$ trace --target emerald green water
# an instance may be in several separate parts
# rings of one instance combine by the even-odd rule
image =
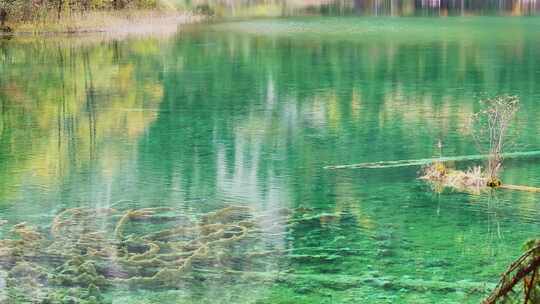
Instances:
[[[8,221],[0,227],[0,239],[14,238],[10,227],[23,221],[48,236],[53,217],[64,209],[76,207],[130,209],[170,205],[191,218],[231,205],[243,205],[275,217],[275,224],[259,222],[261,231],[250,243],[239,243],[227,249],[240,258],[233,263],[219,263],[193,268],[185,281],[173,287],[112,285],[100,289],[102,303],[477,303],[485,294],[479,286],[491,287],[508,263],[520,253],[522,243],[540,233],[540,194],[501,191],[476,196],[448,191],[437,195],[417,179],[418,167],[362,170],[323,170],[325,165],[422,158],[438,155],[437,140],[442,139],[446,156],[478,154],[467,128],[469,116],[480,108],[477,101],[487,96],[506,93],[521,96],[521,108],[514,124],[520,129],[513,148],[517,151],[540,150],[540,51],[539,18],[468,17],[464,18],[332,18],[309,17],[234,22],[187,27],[172,37],[152,37],[117,40],[94,37],[0,39],[0,219]],[[538,157],[506,161],[502,179],[507,183],[540,187],[540,163]],[[28,298],[12,298],[13,290],[25,294],[24,288],[9,281],[9,268],[0,262],[0,303],[26,303]],[[241,258],[253,249],[278,251],[255,264]],[[276,209],[290,208],[298,224],[280,221]],[[49,292],[70,287],[43,283],[32,288]]]

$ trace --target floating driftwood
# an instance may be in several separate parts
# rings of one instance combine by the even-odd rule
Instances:
[[[485,155],[473,155],[419,159],[407,160],[385,161],[333,166],[327,166],[323,169],[333,170],[344,169],[373,169],[392,168],[412,166],[424,166],[422,174],[420,178],[431,183],[435,190],[440,191],[444,188],[452,188],[462,192],[477,193],[493,188],[531,192],[540,192],[540,188],[536,187],[516,185],[503,184],[498,180],[492,181],[486,173],[479,167],[470,168],[466,171],[451,169],[447,168],[444,163],[447,162],[470,161],[487,159],[491,157],[488,153]],[[530,151],[526,152],[520,152],[504,153],[503,157],[507,159],[517,158],[540,157],[540,151]]]
[[[405,160],[386,161],[362,163],[345,165],[339,165],[325,166],[324,169],[332,170],[343,169],[373,169],[390,168],[414,166],[423,166],[438,162],[449,162],[468,161],[489,159],[490,155],[488,154],[482,154],[480,155],[474,155],[456,156],[432,158]],[[540,151],[529,151],[525,152],[519,152],[503,153],[502,155],[505,159],[535,157],[540,157]]]
[[[486,173],[479,166],[470,168],[465,171],[448,168],[442,163],[438,162],[423,167],[419,179],[424,180],[430,185],[435,192],[441,192],[446,188],[448,188],[462,192],[477,194],[493,189],[502,189],[531,192],[540,192],[540,188],[527,186],[503,184],[500,180],[491,180]]]

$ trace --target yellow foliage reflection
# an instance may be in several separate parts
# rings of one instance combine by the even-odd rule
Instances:
[[[0,198],[17,189],[19,177],[23,175],[40,179],[40,184],[49,186],[68,174],[82,168],[98,164],[104,174],[110,175],[120,160],[122,150],[141,136],[157,116],[157,109],[163,97],[163,87],[157,77],[144,77],[155,69],[153,61],[159,52],[156,40],[146,39],[123,47],[114,42],[105,47],[99,45],[83,46],[64,40],[61,47],[55,43],[36,41],[8,46],[0,63],[0,69],[3,73],[0,79],[0,103],[1,107],[0,132],[3,150],[8,151],[1,160],[7,168],[0,177]],[[148,63],[134,64],[138,56],[145,56],[150,58]],[[34,64],[31,75],[24,75],[24,65]],[[150,45],[146,49],[141,44]],[[43,62],[35,65],[36,60]]]

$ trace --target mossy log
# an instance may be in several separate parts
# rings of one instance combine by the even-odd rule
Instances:
[[[343,165],[335,165],[325,166],[324,169],[332,170],[343,169],[373,169],[390,168],[414,166],[423,166],[438,162],[444,163],[445,162],[450,162],[469,161],[489,159],[490,155],[486,154],[484,155],[474,155],[456,156],[420,159],[387,161],[373,162]],[[540,157],[540,151],[529,151],[525,152],[519,152],[503,153],[502,157],[506,159],[536,157]]]
[[[536,187],[524,186],[519,185],[515,185],[501,184],[498,188],[502,189],[520,191],[531,192],[536,193],[540,193],[540,188]]]

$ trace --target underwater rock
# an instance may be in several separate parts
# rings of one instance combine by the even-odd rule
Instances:
[[[9,271],[9,275],[10,279],[16,279],[20,278],[37,280],[44,281],[47,279],[46,271],[43,268],[31,263],[23,261],[18,263]]]
[[[391,257],[395,255],[395,252],[393,250],[384,248],[382,249],[378,249],[376,253],[377,257]]]
[[[452,265],[452,263],[446,260],[442,259],[434,259],[432,260],[426,261],[425,264],[426,267],[448,267]]]
[[[386,280],[382,278],[375,278],[370,282],[376,287],[381,288],[386,290],[391,289],[395,286],[388,280]]]
[[[209,213],[201,217],[201,224],[207,224],[226,223],[242,221],[248,219],[250,215],[251,208],[243,206],[231,206],[224,208],[214,212]]]
[[[312,292],[313,290],[313,289],[309,287],[304,286],[299,288],[298,288],[294,290],[296,293],[303,294],[308,294]]]

